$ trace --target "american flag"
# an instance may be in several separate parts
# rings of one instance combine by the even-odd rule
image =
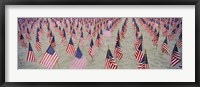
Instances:
[[[108,25],[104,33],[105,36],[109,37],[113,36],[111,34],[110,28],[109,30]]]
[[[22,47],[27,48],[27,44],[22,34],[21,33],[20,39],[20,43]]]
[[[155,35],[154,36],[153,40],[153,44],[154,46],[158,46],[159,33],[159,32]]]
[[[49,36],[50,37],[49,42],[50,44],[51,42],[51,37],[53,37],[53,34],[51,30]]]
[[[80,46],[84,46],[84,42],[83,31],[81,31],[81,35],[79,40],[79,44]]]
[[[20,39],[21,34],[22,33],[18,31],[18,39]]]
[[[36,42],[35,47],[38,52],[41,51],[41,43],[40,43],[38,35],[36,37]]]
[[[47,38],[51,37],[50,36],[51,30],[48,29],[47,34]]]
[[[170,28],[168,26],[164,25],[163,30],[163,36],[167,36],[168,32],[168,28]]]
[[[109,48],[107,51],[107,53],[105,61],[105,69],[117,69],[118,67],[118,66],[115,61],[111,52]]]
[[[139,38],[137,35],[136,40],[134,45],[136,50],[138,50],[138,49],[140,45],[141,44],[142,44],[143,39],[143,35],[141,34]]]
[[[114,53],[116,59],[117,57],[120,61],[123,56],[122,50],[120,46],[120,42],[119,39],[116,43]]]
[[[55,37],[53,36],[49,39],[51,39],[51,46],[54,48],[56,46]]]
[[[168,35],[169,41],[173,41],[174,40],[174,36],[176,32],[176,29],[173,29],[170,35]]]
[[[121,40],[120,39],[120,36],[119,31],[118,29],[117,37],[117,41]]]
[[[88,51],[89,54],[92,58],[93,59],[95,53],[94,46],[93,39],[91,39],[90,46],[89,50]]]
[[[80,31],[83,32],[83,29],[81,25]]]
[[[134,55],[137,61],[140,62],[141,62],[142,59],[144,55],[142,52],[142,44],[140,44],[138,49],[136,51]]]
[[[26,33],[25,26],[24,24],[22,27],[22,32],[23,34]]]
[[[75,50],[73,42],[71,36],[67,47],[66,52],[72,55],[76,54],[75,53]]]
[[[162,52],[168,54],[168,46],[167,37],[166,37],[162,45]]]
[[[62,31],[62,39],[61,44],[64,46],[66,46],[66,34],[64,28]]]
[[[180,62],[181,62],[181,58],[179,52],[178,53],[178,49],[176,45],[177,44],[175,44],[172,54],[170,64],[170,66],[174,66],[173,67]]]
[[[62,35],[62,33],[60,25],[59,27],[59,33],[61,37]]]
[[[31,40],[31,38],[30,33],[28,27],[27,30],[26,39]]]
[[[26,60],[26,61],[31,62],[36,62],[36,60],[32,47],[30,43],[29,42],[29,47],[28,54]]]
[[[104,30],[100,29],[100,34],[103,35],[103,31]]]
[[[52,69],[54,65],[55,65],[59,58],[58,56],[51,45],[50,45],[45,53],[42,58],[40,62],[40,64],[47,68]]]
[[[182,32],[179,36],[179,38],[176,45],[180,48],[182,47]]]
[[[123,56],[122,49],[121,51],[120,38],[119,31],[118,29],[117,38],[117,39],[114,52],[115,58],[118,58],[120,61]]]
[[[60,31],[58,29],[58,25],[55,21],[55,32],[56,32]]]
[[[90,29],[87,36],[87,37],[88,42],[91,38],[91,29]]]
[[[145,53],[141,61],[140,63],[139,61],[138,69],[149,69],[149,66],[147,56],[146,51],[145,49]]]
[[[38,33],[39,37],[42,37],[42,33],[40,29],[38,27],[37,29],[37,35]]]
[[[94,27],[93,34],[92,32],[93,38],[96,34],[96,27]]]
[[[80,49],[78,45],[78,47],[76,51],[75,57],[72,62],[71,68],[74,69],[84,69],[86,66],[86,59]]]
[[[123,27],[120,33],[121,34],[121,38],[125,38],[124,31]]]
[[[76,34],[75,29],[73,29],[72,34],[72,38],[75,43],[76,38]]]
[[[101,37],[100,39],[100,34],[98,33],[95,43],[96,43],[96,46],[101,47],[102,41]]]

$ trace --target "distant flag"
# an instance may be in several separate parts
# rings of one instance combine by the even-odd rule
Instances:
[[[60,31],[58,29],[58,25],[55,21],[55,32],[56,32]]]
[[[100,34],[103,35],[103,31],[104,30],[100,29]]]
[[[34,34],[34,22],[31,26],[30,32],[33,34]]]
[[[28,54],[26,60],[26,61],[31,62],[36,62],[36,59],[32,48],[30,43],[29,42],[29,47]]]
[[[124,29],[123,27],[120,33],[121,34],[121,38],[125,38],[125,34]]]
[[[119,31],[118,29],[117,37],[117,41],[121,40],[120,39],[120,36]]]
[[[95,53],[94,46],[93,39],[91,39],[90,46],[89,50],[88,51],[89,54],[92,58],[93,59]]]
[[[36,37],[36,42],[35,47],[38,52],[41,51],[41,43],[40,43],[38,35]]]
[[[105,69],[117,69],[118,67],[119,66],[115,63],[117,62],[115,61],[111,52],[109,48],[107,51],[107,53],[105,61]]]
[[[54,48],[56,46],[55,37],[53,35],[51,38],[51,46]]]
[[[158,45],[159,33],[159,32],[155,35],[154,36],[154,37],[152,41],[153,41],[153,45],[157,47]]]
[[[59,33],[61,37],[62,35],[62,33],[60,25],[59,27]]]
[[[51,45],[50,45],[45,53],[42,58],[40,62],[40,64],[47,68],[52,69],[54,65],[55,65],[59,58],[58,56]]]
[[[115,46],[114,54],[116,59],[117,57],[120,61],[123,56],[122,50],[120,46],[120,41],[118,39]]]
[[[22,28],[22,33],[24,34],[26,32],[25,27],[25,25],[23,25]]]
[[[49,42],[50,44],[53,36],[53,35],[52,31],[50,31],[50,36],[49,34],[50,39],[49,37]]]
[[[72,55],[76,54],[75,53],[75,50],[73,42],[71,36],[67,47],[66,52]]]
[[[80,31],[83,32],[83,29],[81,25]]]
[[[73,29],[72,34],[72,38],[75,43],[76,38],[76,34],[75,29]]]
[[[182,46],[182,32],[179,36],[179,38],[177,42],[177,45],[180,49]]]
[[[168,32],[168,27],[165,25],[164,24],[163,31],[163,36],[167,36]]]
[[[78,45],[78,47],[76,51],[75,57],[72,62],[71,68],[74,69],[84,69],[86,66],[86,59],[80,49]]]
[[[91,38],[91,29],[90,29],[87,36],[87,37],[88,42]]]
[[[42,37],[42,33],[38,27],[37,30],[37,34],[40,36],[38,37]]]
[[[172,30],[172,31],[170,35],[168,35],[169,41],[170,41],[174,40],[174,36],[176,32],[176,29]]]
[[[82,46],[84,45],[84,42],[83,31],[81,31],[81,35],[79,41],[79,45]]]
[[[96,34],[96,27],[94,27],[92,35],[93,35],[93,38]]]
[[[111,34],[110,28],[109,30],[108,25],[105,31],[104,30],[104,35],[108,37],[109,37],[113,36]]]
[[[18,31],[18,39],[20,39],[21,34],[22,33]]]
[[[51,37],[50,36],[51,30],[48,30],[47,33],[47,38]]]
[[[142,44],[140,44],[138,49],[136,51],[134,55],[137,61],[140,62],[141,62],[142,59],[144,55],[142,51]]]
[[[28,28],[27,27],[26,39],[31,40],[30,32]]]
[[[178,49],[176,45],[177,44],[175,44],[171,57],[170,66],[174,66],[173,67],[180,62],[181,62],[180,52],[179,54]]]
[[[64,29],[62,31],[62,39],[61,44],[64,46],[66,46],[66,33]]]
[[[102,39],[100,38],[100,34],[98,33],[97,37],[95,42],[98,47],[101,47],[102,43]]]
[[[145,53],[141,61],[140,63],[139,61],[138,69],[149,69],[149,66],[147,56],[146,51],[145,49]]]
[[[140,37],[138,37],[139,35],[138,36],[139,32],[137,35],[138,35],[136,38],[135,44],[134,45],[136,50],[138,50],[138,49],[140,45],[141,43],[142,45],[143,37],[141,33]]]
[[[20,43],[22,47],[27,48],[27,44],[22,34],[21,33],[20,39]]]
[[[162,45],[162,52],[168,54],[168,46],[167,37],[166,37]]]

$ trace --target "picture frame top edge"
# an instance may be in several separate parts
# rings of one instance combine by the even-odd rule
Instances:
[[[200,0],[2,0],[2,1],[4,4],[5,5],[194,5],[199,1],[200,1]]]

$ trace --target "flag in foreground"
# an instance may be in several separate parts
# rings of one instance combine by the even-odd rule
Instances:
[[[73,42],[71,36],[67,47],[66,52],[72,55],[76,54],[75,53],[75,50]]]
[[[29,42],[29,47],[28,54],[26,60],[26,61],[31,62],[36,62],[36,60],[32,47],[30,43]]]
[[[162,45],[162,52],[168,54],[168,46],[167,37],[166,37]]]
[[[94,46],[93,39],[91,39],[90,46],[89,50],[88,51],[89,54],[92,58],[93,59],[95,53]]]
[[[27,48],[27,44],[22,34],[21,33],[20,39],[20,43],[22,47]]]
[[[180,54],[179,55],[178,49],[176,45],[177,44],[175,44],[171,58],[170,65],[170,66],[174,66],[173,67],[181,61]]]
[[[182,46],[182,32],[179,36],[179,38],[177,42],[177,45],[180,49]]]
[[[107,51],[107,53],[105,61],[105,69],[117,69],[118,67],[119,66],[115,63],[117,62],[115,61],[111,52],[109,48]]]
[[[38,33],[36,37],[36,42],[35,47],[38,52],[41,51],[41,42],[40,44]]]
[[[117,57],[120,61],[123,56],[122,50],[120,46],[120,41],[118,39],[115,46],[114,54],[116,59]]]
[[[141,61],[138,66],[138,69],[149,69],[149,66],[147,56],[146,51],[145,49],[145,53]]]
[[[140,44],[138,50],[137,49],[134,55],[137,61],[140,62],[141,62],[142,59],[144,55],[142,52],[142,44]]]
[[[76,51],[75,57],[72,62],[71,68],[74,69],[84,69],[86,66],[86,60],[79,47],[79,45]]]
[[[51,45],[50,45],[45,53],[42,58],[40,62],[40,64],[47,68],[52,69],[54,65],[55,65],[58,60],[59,57],[58,56]]]

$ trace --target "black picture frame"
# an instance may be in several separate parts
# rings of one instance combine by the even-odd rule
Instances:
[[[157,87],[198,87],[200,86],[199,77],[199,68],[200,64],[198,49],[199,51],[198,43],[199,35],[198,35],[200,27],[200,0],[3,0],[1,1],[0,10],[1,15],[0,18],[1,21],[0,26],[1,26],[0,33],[0,40],[1,38],[0,49],[2,50],[0,53],[0,79],[0,83],[1,87],[36,87],[47,87],[45,86],[52,87],[65,87],[86,86],[99,86],[103,87],[118,86],[137,87],[150,87],[148,86]],[[5,82],[5,57],[6,59],[5,53],[6,55],[5,48],[5,37],[5,16],[6,18],[5,11],[5,6],[8,5],[195,5],[195,38],[197,46],[195,46],[195,82],[122,82],[111,82],[113,83],[107,82],[104,83],[100,82],[95,82],[91,83],[85,82],[87,83],[80,82],[76,83],[72,82],[73,83],[65,82],[17,82]]]

